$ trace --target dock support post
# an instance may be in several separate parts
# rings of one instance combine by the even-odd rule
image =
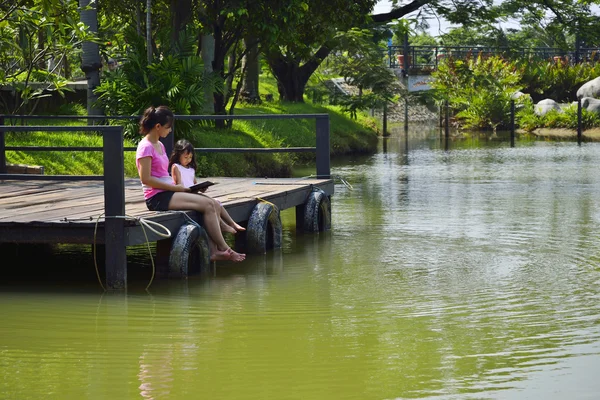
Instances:
[[[581,98],[578,98],[577,107],[577,138],[578,144],[581,144],[582,140],[582,105]]]
[[[387,127],[387,102],[386,100],[383,104],[382,120],[382,136],[385,137],[389,136],[389,133]]]
[[[445,122],[444,120],[445,128],[445,134],[446,142],[449,138],[449,103],[447,99],[445,102]]]
[[[5,148],[5,136],[4,131],[0,130],[0,173],[7,173],[6,157]],[[4,116],[0,116],[0,125],[4,125],[5,121],[4,120]]]
[[[408,100],[409,99],[405,98],[404,105],[404,130],[407,131],[408,131],[408,118],[409,120],[408,113]]]
[[[513,147],[515,146],[515,101],[511,99],[510,106],[510,146]]]
[[[322,179],[330,179],[330,133],[329,114],[321,115],[316,117],[316,166],[317,178]]]
[[[127,290],[127,261],[125,241],[124,219],[118,217],[125,215],[124,172],[123,132],[121,127],[104,130],[103,137],[104,187],[105,223],[106,284],[108,289]]]

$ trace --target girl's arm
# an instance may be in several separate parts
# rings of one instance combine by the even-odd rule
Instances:
[[[177,185],[182,185],[181,173],[175,164],[173,164],[171,170],[171,175],[173,179],[174,184]]]
[[[138,159],[139,165],[140,167],[139,172],[140,180],[144,185],[158,189],[167,190],[177,192],[190,192],[189,188],[186,188],[180,185],[171,184],[158,178],[151,175],[151,157],[143,157]]]

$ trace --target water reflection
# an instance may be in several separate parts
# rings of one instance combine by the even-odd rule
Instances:
[[[0,398],[121,398],[178,399],[182,398],[441,399],[594,398],[600,390],[595,374],[600,368],[600,207],[599,145],[519,140],[514,148],[502,137],[473,136],[453,139],[447,151],[437,128],[420,128],[382,140],[378,154],[334,161],[334,173],[350,181],[354,190],[338,183],[332,203],[333,231],[316,235],[296,234],[293,209],[283,213],[284,249],[234,265],[222,264],[207,277],[194,277],[184,281],[157,281],[145,292],[149,263],[143,252],[131,258],[140,264],[131,292],[126,296],[52,282],[41,289],[10,287],[1,281],[0,307]],[[95,278],[89,259],[73,261],[72,270],[91,268],[81,279]],[[67,265],[75,254],[56,256]]]

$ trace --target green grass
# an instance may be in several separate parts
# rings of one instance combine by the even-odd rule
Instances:
[[[261,148],[280,147],[314,147],[316,143],[315,119],[263,119],[257,120],[235,120],[231,129],[219,129],[200,123],[184,136],[197,147],[204,148],[257,147]],[[372,152],[376,148],[378,131],[375,119],[360,114],[354,121],[338,107],[329,105],[286,103],[274,100],[257,105],[238,103],[234,114],[307,114],[328,113],[330,117],[330,133],[331,153],[333,157],[344,154]],[[197,158],[199,175],[208,176],[289,176],[294,166],[307,164],[315,160],[315,153],[270,153],[266,154],[250,153],[200,153]],[[9,151],[7,155],[7,162],[43,166],[46,174],[102,174],[102,154],[98,152],[43,152]],[[92,133],[54,132],[50,133],[37,132],[33,133],[6,133],[6,146],[102,146],[101,137]],[[272,76],[263,73],[260,83],[261,98],[268,94],[278,99],[277,86]],[[134,152],[125,152],[125,172],[127,176],[137,176]],[[64,121],[38,120],[29,124],[41,125],[54,124],[73,125],[84,124],[84,121]],[[60,112],[69,115],[84,114],[85,110],[75,107]],[[136,146],[133,142],[125,140],[125,147]],[[181,139],[175,128],[176,139]]]
[[[103,157],[102,152],[76,151],[48,151],[48,152],[20,150],[21,151],[6,151],[7,163],[43,166],[45,174],[52,175],[98,175],[103,173]],[[5,146],[34,146],[38,147],[49,146],[78,147],[102,147],[102,138],[99,134],[91,132],[48,132],[39,131],[35,132],[6,132],[5,137]],[[46,126],[60,125],[69,126],[85,125],[85,121],[45,120],[28,120],[25,125]],[[137,171],[135,165],[135,153],[129,151],[124,153],[125,167],[126,176],[137,176]],[[129,147],[136,146],[133,142],[126,140],[123,147]],[[21,121],[12,121],[16,125],[21,125]]]

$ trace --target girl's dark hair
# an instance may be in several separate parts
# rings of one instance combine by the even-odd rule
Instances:
[[[192,158],[189,164],[189,167],[193,168],[194,171],[196,171],[197,166],[195,158],[195,154],[194,147],[189,141],[184,139],[179,139],[175,144],[172,152],[169,159],[169,165],[168,169],[170,173],[173,163],[179,163],[180,157],[183,154],[189,152],[192,154]]]
[[[164,126],[172,126],[174,119],[174,115],[172,111],[166,106],[162,106],[156,107],[156,108],[152,106],[146,109],[139,123],[140,127],[139,131],[143,134],[147,134],[156,124],[160,124]]]

